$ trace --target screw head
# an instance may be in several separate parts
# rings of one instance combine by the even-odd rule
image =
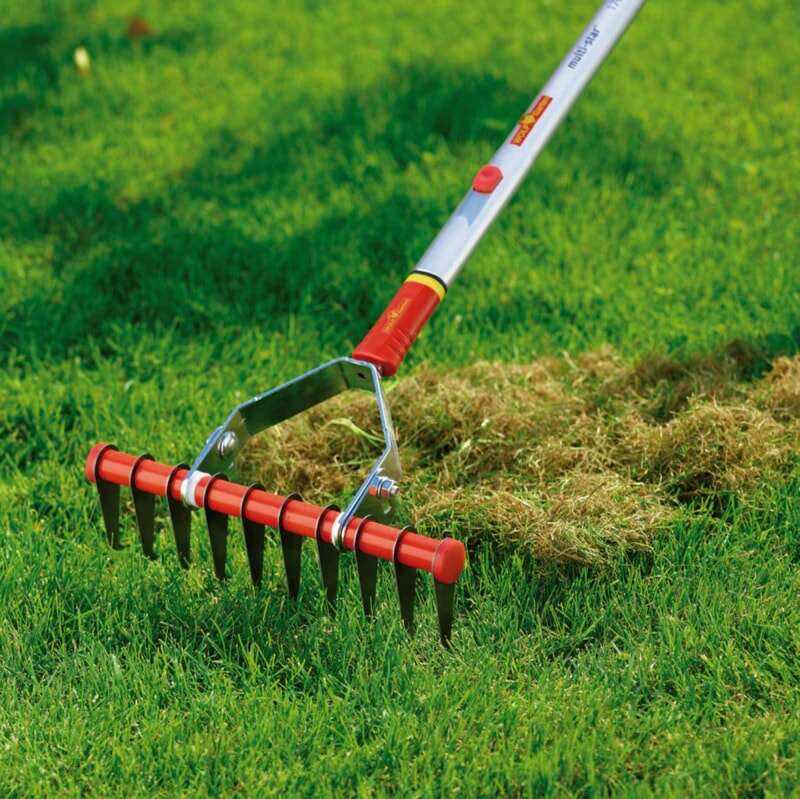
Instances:
[[[238,444],[238,439],[235,433],[231,431],[229,431],[222,435],[217,445],[217,449],[220,457],[224,458],[229,456],[236,448]]]

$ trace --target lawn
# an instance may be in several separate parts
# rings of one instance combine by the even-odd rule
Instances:
[[[166,545],[159,562],[105,548],[95,493],[81,475],[86,451],[101,439],[169,463],[190,459],[233,404],[328,358],[350,352],[593,12],[596,3],[368,0],[227,3],[9,0],[0,31],[0,780],[3,797],[53,796],[602,795],[798,795],[800,779],[800,467],[790,461],[749,481],[687,498],[671,494],[668,522],[641,547],[609,549],[596,563],[565,563],[470,532],[470,563],[459,587],[453,650],[438,646],[430,587],[426,583],[414,640],[402,628],[388,568],[381,572],[378,619],[365,623],[349,558],[336,619],[326,615],[309,546],[299,603],[286,598],[276,545],[268,550],[265,586],[253,593],[238,539],[230,583],[216,585],[205,551],[187,575]],[[800,147],[798,5],[792,0],[733,3],[652,0],[594,81],[445,301],[405,365],[413,380],[491,361],[486,370],[608,351],[633,370],[670,362],[673,377],[744,351],[729,406],[800,350]],[[135,12],[149,23],[151,34],[131,41],[125,30]],[[401,416],[413,420],[414,393],[400,386]],[[78,46],[87,48],[92,68],[81,75],[72,58]]]

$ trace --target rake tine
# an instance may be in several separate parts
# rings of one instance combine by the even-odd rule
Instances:
[[[97,485],[107,540],[110,547],[115,550],[122,549],[119,533],[120,499],[120,490],[119,485],[98,479]]]
[[[402,620],[407,631],[411,636],[414,632],[414,611],[416,576],[416,570],[399,562],[397,558],[398,551],[404,535],[412,529],[405,527],[400,531],[394,544],[392,559],[394,564]]]
[[[96,457],[93,469],[94,473],[94,479],[98,492],[107,540],[110,547],[116,550],[121,549],[119,524],[120,512],[120,489],[119,485],[102,479],[99,475],[98,468],[104,453],[112,450],[116,451],[118,447],[108,444],[101,448]]]
[[[326,599],[330,611],[334,612],[338,585],[339,550],[332,544],[321,539],[321,525],[326,514],[331,511],[340,511],[336,505],[328,505],[321,510],[315,526],[315,536],[317,547],[321,578],[326,591]]]
[[[438,580],[434,579],[436,603],[441,643],[445,648],[449,648],[451,636],[454,609],[455,583],[443,583]]]
[[[153,457],[148,454],[142,454],[136,460],[131,468],[130,485],[134,506],[136,521],[143,553],[148,559],[155,559],[156,555],[154,547],[155,533],[155,495],[138,489],[135,483],[137,471],[143,461],[154,461]]]
[[[119,485],[167,498],[182,566],[188,564],[190,536],[190,510],[184,503],[184,497],[194,507],[203,508],[208,523],[214,570],[220,580],[226,579],[229,516],[241,515],[244,526],[251,575],[254,579],[263,578],[263,526],[276,527],[280,535],[290,597],[297,598],[301,579],[301,548],[303,539],[312,536],[317,544],[321,575],[326,591],[326,600],[332,608],[337,598],[340,547],[354,551],[365,617],[371,618],[376,609],[377,560],[387,560],[393,563],[403,625],[413,635],[418,570],[429,572],[433,576],[440,638],[446,647],[450,642],[455,598],[454,586],[466,565],[466,548],[460,541],[447,537],[440,540],[417,534],[408,527],[399,530],[365,515],[356,519],[352,526],[336,525],[342,517],[334,504],[323,508],[304,502],[297,493],[284,498],[268,493],[256,485],[248,487],[225,481],[224,475],[201,472],[199,482],[184,483],[190,473],[185,464],[172,467],[148,458],[120,452],[110,445],[98,443],[89,451],[84,468],[85,478],[97,484],[107,536],[112,546],[119,548]],[[142,508],[141,497],[134,495],[140,524],[150,518],[148,508]],[[145,525],[144,544],[152,540]],[[334,544],[326,530],[336,533]],[[185,496],[191,487],[192,497]]]
[[[277,517],[277,528],[279,532],[287,580],[288,593],[291,599],[297,599],[300,584],[301,572],[301,553],[303,540],[301,536],[295,535],[285,530],[282,525],[283,517],[287,506],[290,501],[299,501],[303,498],[298,494],[290,494],[284,500],[280,507]]]
[[[204,490],[203,502],[208,528],[215,576],[222,582],[227,578],[226,571],[227,542],[228,528],[228,515],[211,509],[205,501],[205,497],[215,482],[219,479],[227,479],[224,474],[218,473],[211,477]]]
[[[166,496],[179,562],[182,568],[188,569],[190,561],[191,510],[180,500],[174,499],[171,494],[171,484],[178,470],[189,469],[187,464],[181,463],[174,467],[167,478],[166,487]]]
[[[254,490],[263,490],[264,486],[259,483],[251,484],[241,499],[240,512],[251,578],[254,587],[260,586],[263,573],[263,557],[265,538],[265,525],[247,519],[245,515],[247,501]]]
[[[374,615],[374,605],[376,592],[377,572],[377,558],[361,551],[359,547],[361,534],[366,523],[371,519],[368,515],[361,519],[355,532],[353,544],[364,612],[366,619],[372,619]]]

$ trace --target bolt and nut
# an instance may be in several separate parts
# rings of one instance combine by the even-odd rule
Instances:
[[[230,430],[221,436],[217,445],[217,450],[221,458],[225,458],[234,452],[238,444],[238,439],[235,433]]]
[[[395,497],[399,493],[400,489],[399,485],[393,479],[386,477],[379,477],[370,488],[369,493],[374,496],[384,499]]]

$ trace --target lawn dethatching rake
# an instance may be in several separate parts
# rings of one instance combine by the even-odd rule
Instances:
[[[109,444],[98,444],[90,451],[85,468],[86,478],[97,485],[109,545],[120,548],[120,485],[130,485],[143,554],[154,558],[155,496],[166,496],[180,562],[186,568],[190,560],[190,510],[204,508],[215,573],[220,580],[225,578],[229,516],[241,517],[252,582],[258,585],[262,574],[265,525],[278,530],[290,596],[298,596],[302,537],[315,538],[322,580],[330,607],[336,599],[340,551],[354,551],[365,615],[373,615],[378,559],[393,562],[403,622],[412,631],[416,573],[420,568],[433,574],[441,640],[447,645],[451,633],[455,584],[463,570],[466,554],[462,543],[453,539],[434,540],[404,528],[389,527],[401,481],[401,464],[389,410],[382,388],[382,378],[394,375],[412,344],[490,224],[497,217],[580,94],[642,6],[645,0],[607,0],[489,163],[478,171],[466,196],[352,356],[333,360],[236,407],[211,435],[192,465],[166,466],[145,455],[125,455]],[[350,388],[374,393],[384,440],[384,449],[344,510],[307,504],[298,495],[278,496],[255,484],[248,487],[228,481],[223,474],[252,436]]]

